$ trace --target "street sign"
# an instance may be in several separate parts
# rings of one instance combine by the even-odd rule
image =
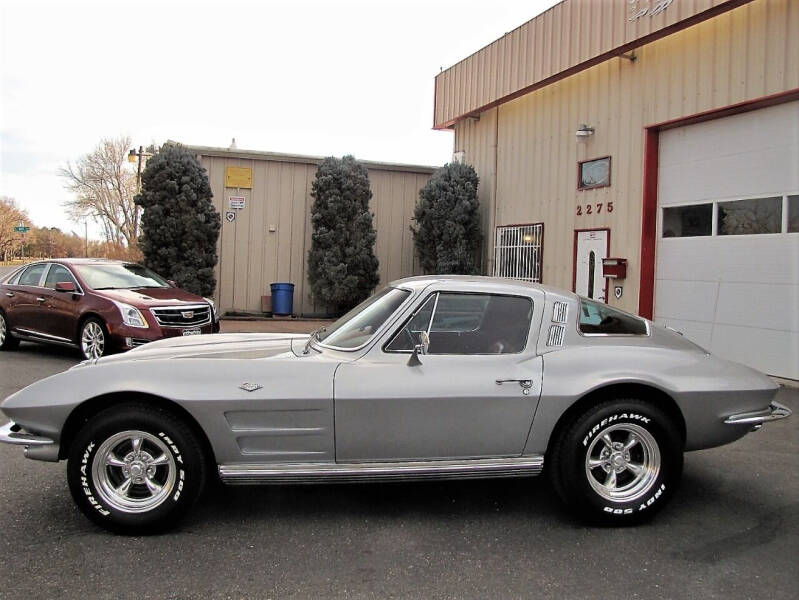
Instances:
[[[15,232],[23,233],[23,234],[30,230],[30,227],[24,226],[17,226],[13,228]]]

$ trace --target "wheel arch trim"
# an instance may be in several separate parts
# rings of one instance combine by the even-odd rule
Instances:
[[[608,383],[597,387],[582,395],[565,409],[553,425],[546,440],[541,440],[541,445],[545,443],[547,455],[551,449],[554,442],[565,428],[590,407],[603,401],[615,398],[636,398],[646,402],[650,402],[655,406],[664,410],[674,420],[684,445],[687,437],[687,428],[685,418],[679,405],[671,394],[657,386],[647,382],[627,381]],[[529,446],[525,451],[530,451]]]
[[[68,457],[71,445],[80,430],[88,420],[105,409],[130,402],[144,403],[156,407],[166,409],[185,421],[197,437],[212,468],[216,466],[215,452],[206,434],[195,417],[179,403],[165,397],[150,393],[133,391],[117,391],[100,395],[86,400],[74,407],[65,421],[61,431],[59,454],[58,459],[62,460]]]

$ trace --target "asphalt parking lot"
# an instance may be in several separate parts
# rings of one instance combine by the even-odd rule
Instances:
[[[730,446],[686,455],[683,484],[670,505],[651,524],[631,529],[588,528],[561,510],[545,478],[476,482],[410,483],[293,487],[227,488],[208,496],[175,531],[162,536],[130,538],[111,535],[90,524],[74,507],[65,482],[65,465],[25,461],[20,449],[0,444],[0,598],[365,598],[597,598],[795,598],[799,577],[796,563],[799,552],[799,417],[770,425]],[[79,361],[74,352],[23,343],[19,351],[0,354],[0,398]],[[799,411],[799,390],[781,389],[779,400]]]

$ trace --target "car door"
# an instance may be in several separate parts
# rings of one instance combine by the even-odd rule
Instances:
[[[432,292],[405,323],[378,343],[361,359],[340,365],[335,374],[336,462],[460,459],[519,456],[523,451],[540,395],[543,361],[535,352],[535,338],[540,320],[543,297],[535,299],[535,289],[530,296],[511,296],[495,294]],[[409,358],[421,331],[427,331],[430,339],[428,353],[419,357],[421,365],[409,366]]]
[[[53,263],[50,267],[45,279],[43,288],[40,292],[40,297],[44,297],[41,333],[63,340],[75,341],[77,334],[77,323],[79,312],[79,303],[83,300],[84,296],[75,278],[67,268],[61,264]],[[76,293],[55,291],[56,284],[62,282],[72,283],[75,287]]]
[[[48,264],[44,263],[36,263],[26,268],[19,278],[14,286],[10,286],[10,290],[14,295],[15,302],[12,314],[9,314],[9,320],[12,328],[28,332],[39,333],[43,327],[41,320],[43,310],[42,306],[44,299],[41,295],[42,288],[41,286]]]

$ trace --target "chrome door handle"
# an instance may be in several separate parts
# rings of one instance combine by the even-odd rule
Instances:
[[[532,380],[528,379],[497,379],[495,381],[497,385],[501,385],[504,383],[517,382],[522,388],[527,390],[531,388],[533,384]]]
[[[36,301],[41,303],[45,302],[45,298],[41,297],[37,297],[36,300]]]
[[[14,293],[8,292],[7,291],[6,296],[10,298],[14,297]]]

